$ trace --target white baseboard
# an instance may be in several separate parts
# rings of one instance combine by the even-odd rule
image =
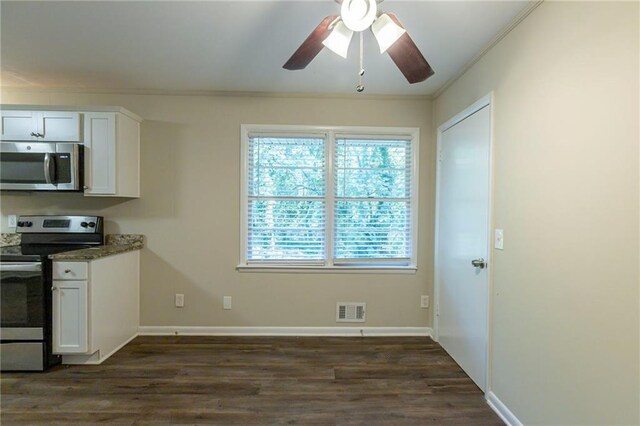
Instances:
[[[156,326],[139,326],[138,335],[180,335],[203,336],[350,336],[354,337],[363,336],[369,337],[396,336],[415,336],[432,337],[432,331],[431,327],[220,327]]]
[[[488,404],[505,423],[509,426],[523,426],[522,422],[509,410],[506,406],[493,392],[489,391],[486,395],[486,399]]]
[[[115,348],[109,353],[101,358],[99,363],[103,362],[121,349],[133,340],[138,336],[138,333],[136,333],[133,335],[117,347]]]
[[[122,343],[105,356],[101,356],[100,350],[97,351],[90,355],[63,355],[62,360],[62,364],[67,364],[74,365],[72,364],[89,365],[100,365],[107,359],[117,352],[133,340],[139,335],[136,333]]]

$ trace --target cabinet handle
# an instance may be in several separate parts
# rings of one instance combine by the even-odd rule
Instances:
[[[66,269],[64,272],[68,274],[69,273],[72,271],[70,269]]]
[[[57,287],[53,287],[52,285],[51,290],[52,291],[56,291],[57,289]]]
[[[89,186],[85,185],[83,187],[84,190],[89,190],[90,189]]]
[[[38,137],[44,138],[44,134],[40,133],[38,133],[37,136]]]
[[[34,137],[38,137],[39,135],[39,134],[35,132],[31,132],[30,136]]]

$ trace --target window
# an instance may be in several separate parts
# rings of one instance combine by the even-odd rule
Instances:
[[[242,194],[242,239],[240,268],[298,268],[323,270],[348,269],[415,269],[417,224],[417,173],[418,129],[372,128],[331,128],[276,126],[242,126],[243,153]]]

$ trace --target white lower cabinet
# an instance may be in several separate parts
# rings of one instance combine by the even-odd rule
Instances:
[[[52,287],[53,297],[53,353],[63,355],[63,364],[98,364],[102,362],[136,336],[139,324],[139,251],[133,251],[88,261],[54,261],[53,271],[86,271],[86,280],[66,279],[61,273],[55,274]]]
[[[53,352],[58,354],[65,353],[85,353],[89,352],[88,337],[88,281],[82,281],[70,280],[68,281],[56,280],[53,283],[53,324],[54,328],[53,333],[54,338],[53,347]]]

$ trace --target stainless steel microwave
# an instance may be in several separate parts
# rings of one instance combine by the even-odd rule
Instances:
[[[0,190],[42,191],[83,191],[83,145],[75,143],[12,142],[0,142]]]

